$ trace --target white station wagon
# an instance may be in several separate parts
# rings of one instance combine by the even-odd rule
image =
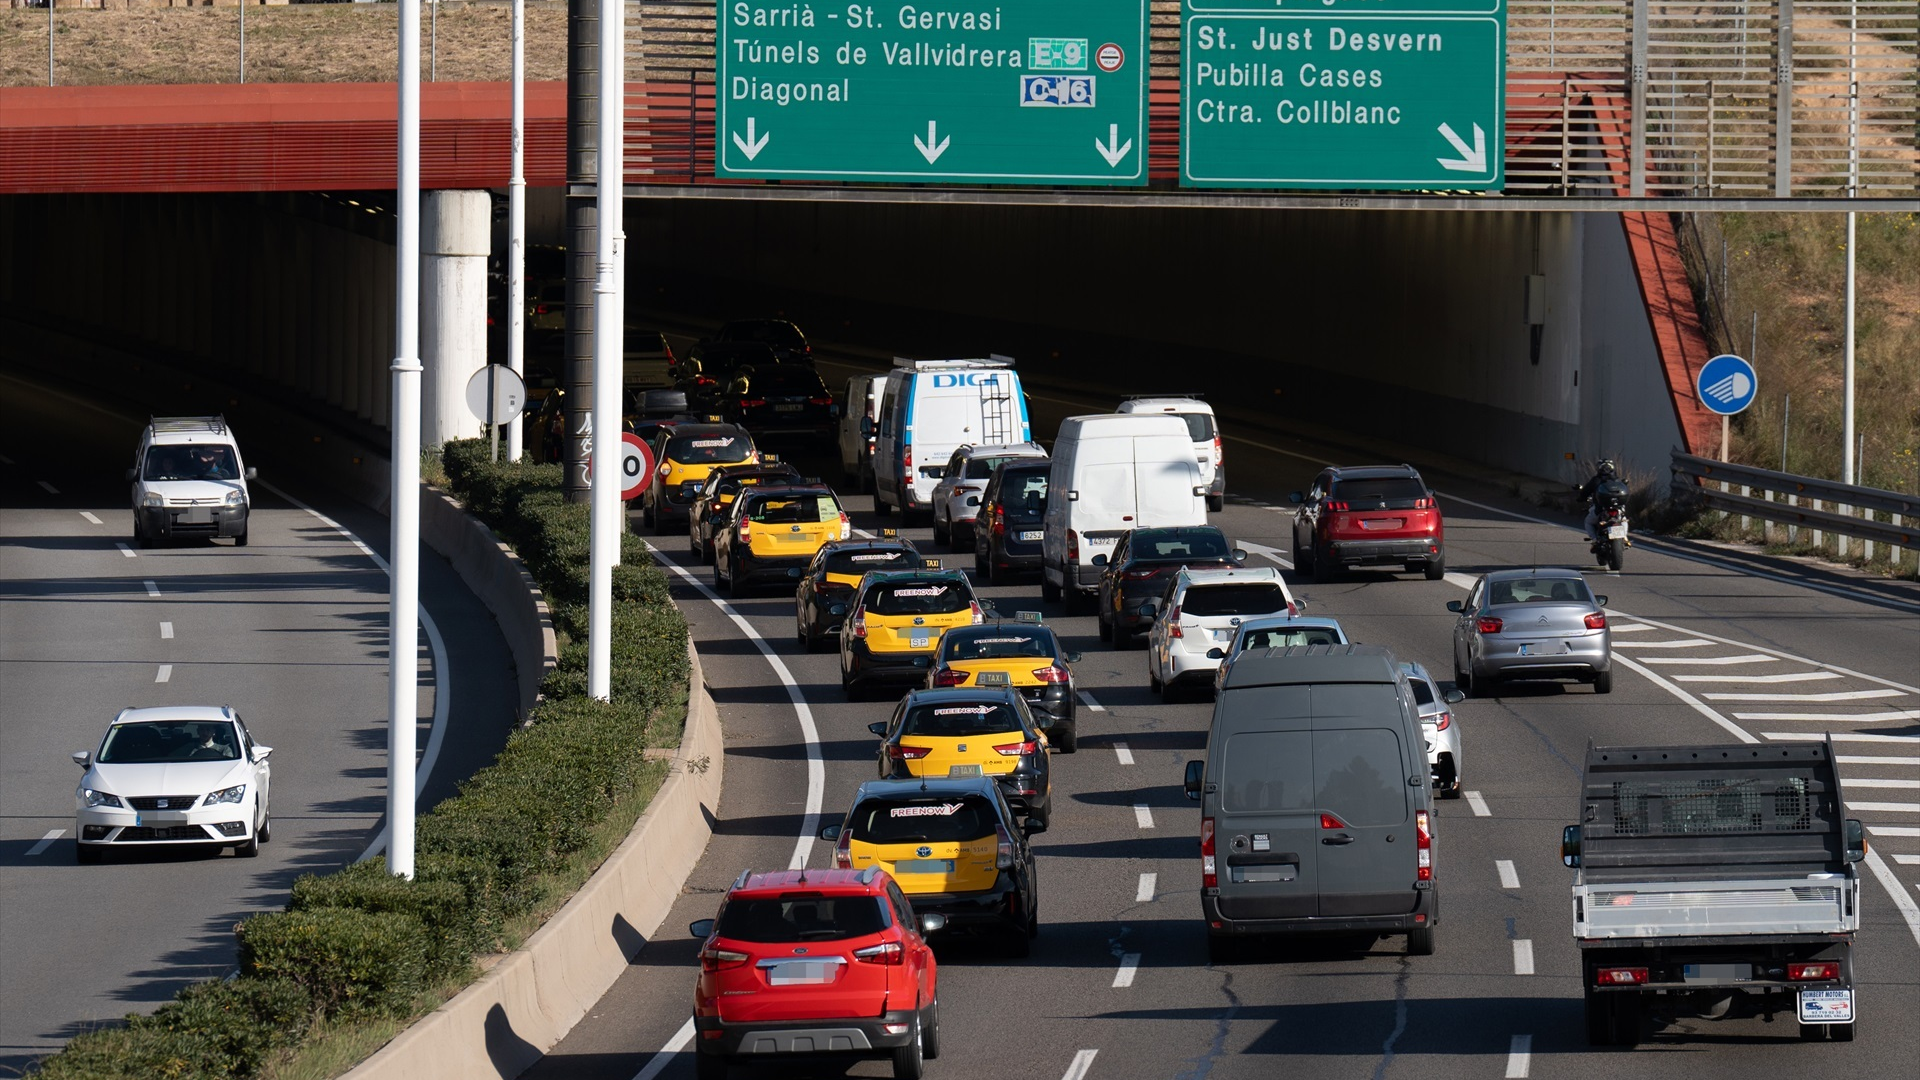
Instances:
[[[95,863],[112,848],[193,845],[232,847],[241,858],[257,856],[259,843],[270,839],[269,792],[271,747],[256,744],[242,719],[231,707],[186,706],[123,709],[112,722],[97,751],[73,753],[72,759],[86,771],[76,791],[76,860]]]

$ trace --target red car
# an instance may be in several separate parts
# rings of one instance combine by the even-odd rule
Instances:
[[[1440,580],[1445,574],[1444,527],[1437,500],[1415,468],[1406,466],[1330,467],[1321,472],[1308,493],[1292,492],[1289,499],[1299,507],[1293,522],[1293,550],[1296,567],[1323,581],[1351,566],[1398,565],[1410,572],[1421,569],[1428,580]]]
[[[895,1078],[920,1078],[924,1060],[938,1057],[937,965],[924,936],[945,927],[941,914],[917,916],[894,880],[876,866],[860,870],[744,871],[729,890],[715,919],[695,921],[689,930],[703,941],[694,1005],[697,1076],[702,1080],[724,1079],[731,1064],[773,1063],[813,1056],[891,1058]]]

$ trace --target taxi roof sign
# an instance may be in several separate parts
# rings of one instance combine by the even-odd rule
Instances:
[[[1043,613],[1038,611],[1023,610],[1014,612],[1014,617],[1016,621],[1038,625],[1042,623],[1043,619]]]
[[[884,539],[896,539],[898,536],[898,530],[893,528],[884,528],[879,531],[879,538]]]

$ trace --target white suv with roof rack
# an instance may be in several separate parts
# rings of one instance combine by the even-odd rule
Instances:
[[[1122,414],[1164,414],[1176,416],[1186,423],[1194,443],[1195,458],[1208,493],[1208,509],[1214,513],[1224,510],[1224,478],[1223,445],[1214,410],[1196,393],[1179,393],[1127,397],[1115,410]]]
[[[230,537],[238,547],[247,545],[250,501],[247,483],[257,471],[244,465],[236,442],[223,416],[151,418],[140,439],[132,468],[127,470],[134,518],[134,541],[140,546],[193,537]]]

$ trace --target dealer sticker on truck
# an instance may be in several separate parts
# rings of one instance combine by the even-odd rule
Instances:
[[[1800,1023],[1817,1024],[1850,1023],[1854,1021],[1852,991],[1848,989],[1805,989],[1798,992],[1799,1017]]]

